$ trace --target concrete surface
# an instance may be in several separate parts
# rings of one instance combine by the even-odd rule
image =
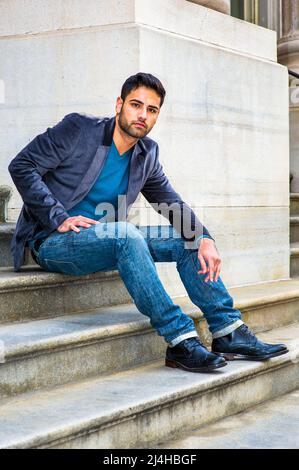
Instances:
[[[259,405],[246,411],[219,421],[214,424],[202,427],[191,432],[177,440],[164,442],[154,448],[172,449],[170,448],[185,449],[293,449],[299,449],[299,389],[292,392]]]
[[[127,371],[88,380],[49,390],[38,391],[2,401],[0,405],[1,424],[0,429],[0,448],[35,448],[39,447],[74,448],[131,448],[152,445],[165,440],[171,436],[175,439],[182,430],[187,431],[196,427],[242,411],[247,408],[291,391],[299,387],[299,324],[271,331],[260,335],[262,340],[280,342],[285,341],[291,352],[264,362],[248,361],[232,361],[226,367],[208,374],[204,373],[198,374],[165,367],[162,361],[156,362]]]

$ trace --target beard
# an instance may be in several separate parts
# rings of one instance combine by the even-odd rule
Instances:
[[[142,138],[144,137],[150,132],[151,128],[150,128],[145,124],[143,125],[147,126],[143,128],[139,128],[133,127],[133,125],[136,121],[135,122],[130,124],[125,117],[123,110],[122,108],[119,114],[119,118],[118,122],[120,129],[131,137],[136,138]]]

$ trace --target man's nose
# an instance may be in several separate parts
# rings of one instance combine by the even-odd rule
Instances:
[[[146,120],[147,116],[147,109],[144,107],[143,109],[142,107],[139,111],[139,113],[138,118],[142,120]]]

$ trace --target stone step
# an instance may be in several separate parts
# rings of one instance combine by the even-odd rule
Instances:
[[[0,300],[1,304],[0,317],[0,324],[21,321],[26,321],[34,319],[50,318],[71,313],[82,312],[104,306],[122,304],[132,301],[117,271],[98,272],[82,276],[72,276],[51,272],[46,272],[37,266],[24,267],[17,273],[8,268],[0,268]],[[267,310],[268,299],[273,299],[276,304],[276,295],[283,300],[285,294],[291,297],[291,302],[296,304],[299,294],[297,280],[288,280],[272,281],[233,288],[229,289],[233,296],[241,294],[241,304],[237,308],[251,307],[255,310],[261,306]],[[271,306],[271,311],[267,312],[268,316],[273,311]],[[243,297],[244,288],[247,294]]]
[[[36,265],[35,267],[22,268],[21,272],[15,272],[8,268],[0,268],[0,324],[17,321],[45,318],[76,312],[90,310],[101,306],[128,303],[131,299],[117,271],[94,273],[80,277],[46,272]]]
[[[10,247],[11,242],[12,238],[15,228],[16,224],[12,222],[5,223],[0,223],[0,268],[5,267],[13,267],[13,259]],[[24,266],[37,266],[31,255],[30,250],[26,248]]]
[[[299,242],[299,216],[291,216],[290,219],[290,242],[292,243]]]
[[[293,216],[299,216],[299,193],[291,193],[290,196],[290,215]]]
[[[163,338],[158,336],[152,328],[147,317],[143,316],[131,303],[117,306],[99,308],[92,312],[62,316],[50,319],[0,326],[0,342],[2,346],[2,363],[0,367],[0,399],[23,392],[54,386],[109,372],[114,372],[157,359],[162,357],[166,344]]]
[[[245,411],[223,419],[211,424],[195,429],[190,432],[183,435],[180,439],[167,441],[154,447],[158,449],[232,449],[299,449],[299,435],[298,431],[299,415],[299,389],[274,399],[258,405]]]
[[[296,243],[291,243],[290,250],[290,273],[291,277],[294,277],[299,276],[299,242],[294,242]]]
[[[148,318],[141,314],[133,304],[102,307],[89,312],[60,316],[50,319],[5,325],[0,326],[0,345],[4,361],[0,368],[0,399],[25,392],[54,386],[110,372],[114,372],[164,357],[166,346],[165,341],[151,327]],[[243,320],[256,333],[299,321],[299,279],[231,288],[230,291],[235,300],[235,306],[241,310]],[[201,311],[185,296],[174,298],[174,302],[181,306],[182,310],[192,317],[202,340],[206,345],[210,347],[211,337]]]
[[[248,408],[296,389],[299,384],[299,323],[261,334],[261,340],[272,342],[286,342],[291,352],[264,362],[244,361],[232,361],[227,366],[212,373],[192,373],[170,368],[164,366],[164,360],[156,361],[133,369],[75,383],[49,390],[25,394],[2,402],[1,407],[0,448],[125,448],[148,447],[170,438],[178,438],[181,433],[239,412]]]

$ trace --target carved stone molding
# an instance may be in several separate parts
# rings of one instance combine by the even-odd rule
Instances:
[[[292,70],[298,73],[299,71],[299,2],[296,0],[282,0],[282,35],[278,42],[278,54],[279,62],[287,66]]]
[[[228,0],[186,0],[192,2],[211,9],[221,12],[221,13],[230,14],[230,1]]]

